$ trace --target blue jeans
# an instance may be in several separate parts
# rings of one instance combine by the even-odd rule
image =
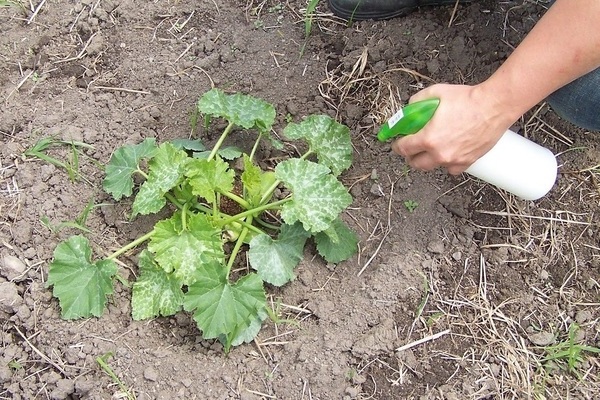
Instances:
[[[558,115],[576,125],[587,130],[596,131],[600,131],[600,67],[552,93],[547,99],[552,108]]]

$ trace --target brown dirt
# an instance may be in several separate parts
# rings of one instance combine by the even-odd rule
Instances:
[[[112,352],[108,364],[138,399],[400,399],[599,398],[598,359],[588,358],[581,367],[585,380],[564,372],[548,373],[540,365],[544,333],[564,338],[571,323],[578,322],[582,343],[599,346],[600,245],[597,215],[600,211],[598,137],[563,122],[543,104],[524,117],[517,129],[560,155],[561,175],[551,194],[536,202],[523,202],[467,176],[449,177],[444,171],[414,172],[373,137],[379,123],[418,89],[433,81],[476,83],[491,74],[545,10],[543,2],[483,1],[464,6],[421,10],[399,20],[345,24],[329,15],[323,3],[303,54],[305,1],[171,1],[135,2],[130,0],[47,1],[34,16],[29,4],[0,8],[0,219],[0,399],[124,399],[123,390],[96,364],[96,357]],[[87,222],[95,249],[106,254],[147,231],[153,222],[145,217],[129,222],[124,207],[115,206],[99,187],[103,174],[93,161],[107,162],[114,148],[152,136],[161,141],[189,136],[193,103],[212,86],[259,96],[277,106],[280,129],[288,113],[295,121],[314,113],[328,113],[351,128],[355,150],[353,167],[342,176],[355,199],[345,218],[361,236],[360,253],[348,262],[327,266],[308,251],[294,282],[269,294],[280,317],[297,320],[297,324],[266,322],[255,343],[235,347],[227,357],[218,342],[203,340],[188,314],[136,323],[130,317],[130,290],[119,284],[103,318],[64,322],[45,282],[54,247],[76,230],[51,231],[41,222],[45,217],[54,225],[77,218],[90,201],[109,204],[92,209]],[[50,136],[93,144],[80,160],[81,179],[73,183],[65,170],[22,154],[39,139]],[[400,352],[396,348],[447,330],[447,334]],[[122,257],[122,276],[131,276],[136,272],[132,257]],[[69,159],[69,149],[57,148],[50,153],[61,160]],[[403,203],[410,200],[419,204],[411,213]]]

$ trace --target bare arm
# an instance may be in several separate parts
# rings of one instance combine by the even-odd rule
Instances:
[[[505,62],[492,76],[482,83],[474,86],[460,85],[435,85],[419,92],[411,98],[411,102],[438,96],[441,102],[436,114],[429,124],[417,134],[399,139],[391,145],[395,152],[405,157],[412,167],[428,170],[440,166],[446,167],[451,174],[458,174],[493,147],[505,130],[524,113],[559,88],[600,66],[600,0],[557,0]]]

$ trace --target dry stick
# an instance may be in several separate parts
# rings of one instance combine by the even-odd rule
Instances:
[[[98,32],[97,32],[90,36],[90,37],[86,42],[82,50],[81,50],[77,56],[61,60],[54,61],[53,64],[58,64],[73,61],[78,60],[84,57],[86,51],[89,45]]]
[[[177,63],[191,48],[194,44],[192,41],[187,47],[177,58],[174,62],[175,63]]]
[[[532,215],[526,215],[524,214],[520,217],[526,218],[543,220],[557,222],[563,222],[569,224],[573,224],[584,225],[589,226],[594,224],[590,222],[577,221],[567,220],[561,218],[549,217],[536,216]],[[497,212],[493,211],[477,210],[476,212],[483,214],[495,215],[500,216],[510,217],[516,215],[506,212]]]
[[[145,94],[150,95],[151,93],[147,91],[137,90],[124,88],[118,87],[98,86],[94,86],[95,88],[104,90],[117,91],[132,93],[134,93]]]
[[[34,12],[31,16],[27,21],[27,25],[31,24],[41,9],[44,4],[45,4],[46,0],[42,0],[38,6],[36,8]]]
[[[8,95],[5,99],[7,102],[14,92],[19,90],[22,85],[23,87],[23,85],[34,72],[35,71],[31,71],[28,75],[23,78],[17,85]]]
[[[450,328],[445,330],[437,333],[423,338],[413,342],[400,347],[395,350],[399,352],[406,350],[424,343],[433,340],[437,339],[449,333],[450,333]]]
[[[252,390],[245,388],[246,391],[252,394],[267,398],[271,399],[275,399],[278,397],[270,395],[257,391]]]
[[[357,277],[360,277],[361,275],[366,269],[377,255],[381,248],[386,238],[391,231],[389,228],[384,235],[378,246],[375,251],[372,255],[367,261],[361,270],[358,272]]]
[[[30,346],[32,350],[36,353],[44,360],[53,366],[61,372],[64,376],[69,377],[65,370],[36,348],[28,339],[19,329],[19,328],[15,326],[16,331],[17,331],[24,341]]]
[[[448,28],[450,28],[455,18],[457,10],[459,4],[459,0],[456,0],[448,25]]]

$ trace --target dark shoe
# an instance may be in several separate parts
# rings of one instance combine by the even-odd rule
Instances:
[[[430,6],[455,4],[457,0],[328,0],[331,11],[337,16],[351,21],[372,19],[377,20],[388,19],[408,14],[416,8],[422,6]]]

